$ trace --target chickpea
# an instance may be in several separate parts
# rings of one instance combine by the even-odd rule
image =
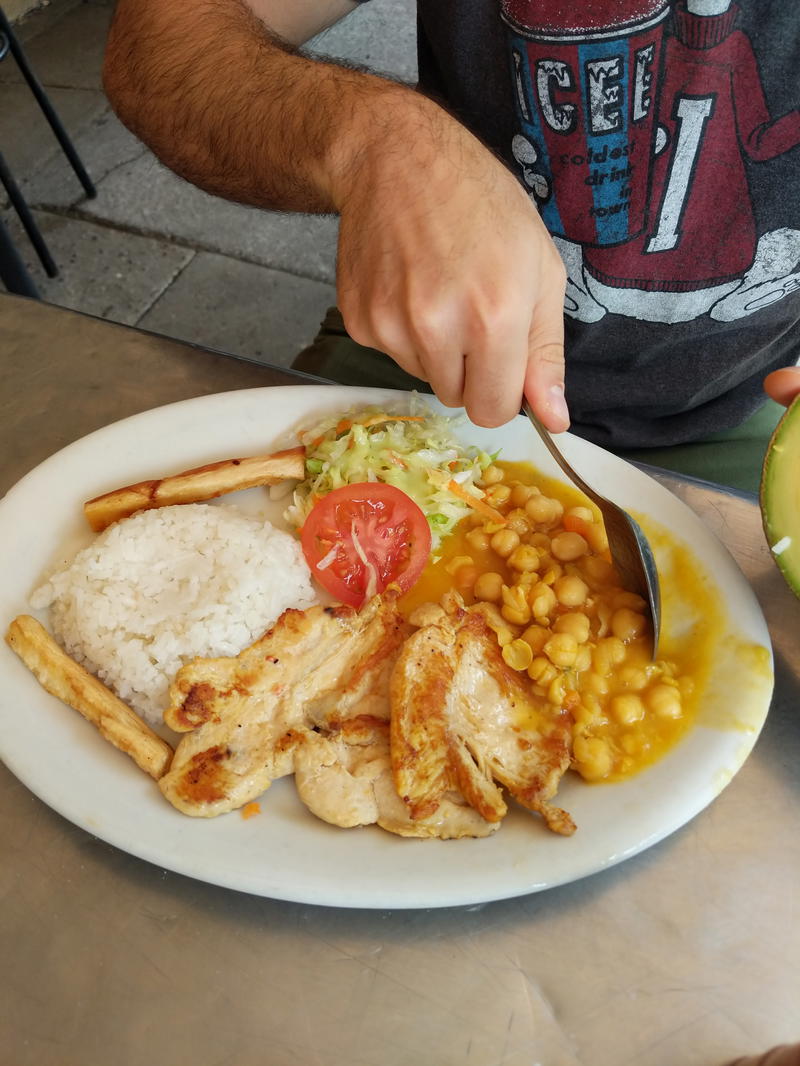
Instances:
[[[532,570],[530,571],[516,571],[514,578],[514,584],[522,586],[529,589],[539,581],[537,572]]]
[[[585,702],[580,702],[574,707],[572,712],[575,723],[579,726],[588,726],[592,724],[594,717],[591,710],[586,706]]]
[[[624,661],[626,653],[625,646],[622,641],[615,637],[607,637],[598,642],[592,653],[593,669],[599,674],[605,676],[609,674],[614,666],[620,665]]]
[[[644,634],[646,627],[646,620],[644,616],[626,607],[613,611],[611,619],[611,630],[614,635],[624,642],[629,642]]]
[[[465,538],[470,547],[477,551],[488,551],[490,542],[489,537],[483,529],[473,528],[466,534]]]
[[[522,640],[528,643],[535,655],[539,655],[542,651],[545,645],[551,636],[550,632],[547,628],[537,625],[530,625],[521,635]]]
[[[578,607],[585,603],[589,590],[585,582],[575,575],[565,575],[556,580],[553,587],[558,602],[564,606],[571,607]]]
[[[571,634],[575,638],[576,642],[582,644],[588,640],[590,633],[590,620],[585,614],[578,612],[568,612],[558,617],[554,623],[553,628],[555,632]]]
[[[458,570],[466,566],[470,566],[474,565],[474,561],[471,556],[462,555],[458,555],[445,564],[445,569],[449,574],[454,575],[456,574]]]
[[[682,715],[681,696],[680,692],[676,686],[661,683],[652,687],[645,697],[648,708],[655,714],[663,718],[679,719]]]
[[[544,686],[549,685],[558,673],[557,669],[552,665],[546,657],[542,656],[536,656],[528,668],[527,672],[530,679]]]
[[[609,632],[612,613],[610,606],[603,601],[595,603],[595,614],[598,622],[596,634],[598,638],[605,638]]]
[[[520,536],[512,530],[504,528],[491,535],[490,543],[491,547],[496,554],[503,558],[507,558],[520,544]]]
[[[502,585],[502,601],[501,614],[506,621],[517,625],[527,626],[531,619],[531,610],[527,600],[526,591],[523,587]]]
[[[602,738],[578,736],[574,740],[573,748],[579,771],[586,780],[599,780],[607,776],[613,768],[613,756],[608,744]]]
[[[516,508],[523,508],[530,497],[537,493],[536,488],[520,483],[516,483],[512,488],[510,498],[511,505]]]
[[[538,568],[540,564],[540,557],[538,551],[530,545],[520,544],[508,557],[508,565],[513,569],[521,572],[530,573],[535,572]]]
[[[609,685],[607,677],[597,671],[592,673],[588,673],[582,681],[582,689],[594,696],[599,696],[606,695],[609,690]]]
[[[488,486],[495,485],[503,480],[504,474],[501,468],[493,464],[489,464],[484,470],[480,479],[483,485]]]
[[[479,576],[475,582],[473,590],[476,599],[486,601],[492,603],[499,603],[502,598],[502,589],[504,582],[501,574],[494,572],[485,572]]]
[[[589,507],[581,506],[574,506],[565,510],[565,516],[570,516],[578,518],[587,523],[592,523],[596,520],[594,514]]]
[[[589,670],[592,664],[591,649],[587,644],[579,645],[574,666],[575,671],[583,672]]]
[[[560,518],[563,512],[563,508],[559,501],[550,498],[543,495],[530,496],[525,505],[525,510],[528,516],[536,523],[548,525],[553,523]]]
[[[600,586],[609,584],[614,577],[614,570],[612,564],[604,558],[596,555],[592,555],[582,559],[581,564],[582,570],[586,577],[594,584]]]
[[[622,590],[613,597],[612,605],[615,610],[622,608],[627,608],[640,613],[644,611],[647,605],[645,600],[640,596],[634,593],[624,590]]]
[[[565,679],[561,674],[553,678],[548,687],[547,694],[547,701],[558,707],[562,706],[565,696]]]
[[[511,494],[511,490],[507,485],[501,484],[494,484],[486,492],[486,499],[489,504],[496,508],[501,506],[507,503]]]
[[[543,652],[554,665],[564,669],[573,666],[577,655],[578,644],[574,636],[568,633],[555,633],[544,645]]]
[[[525,671],[531,665],[533,658],[533,653],[529,644],[520,639],[516,639],[506,644],[502,649],[502,656],[507,665],[517,671]]]
[[[624,734],[620,740],[621,747],[626,754],[631,755],[635,755],[642,747],[641,739],[631,734]]]
[[[544,584],[552,586],[558,578],[562,576],[563,572],[563,568],[558,564],[553,563],[547,567],[542,576],[541,579]]]
[[[648,675],[646,670],[641,667],[635,666],[628,666],[619,671],[618,678],[620,685],[627,690],[636,691],[642,691],[647,687],[648,681]]]
[[[551,543],[551,551],[553,556],[561,562],[572,562],[588,553],[588,545],[586,539],[577,532],[565,531],[554,536]]]
[[[540,582],[530,591],[530,602],[531,608],[534,618],[538,619],[547,618],[554,609],[556,605],[556,595],[552,588]]]
[[[517,533],[521,538],[531,532],[531,523],[524,510],[520,508],[508,512],[506,516],[506,528],[510,529]]]
[[[612,698],[610,706],[611,712],[614,717],[620,724],[629,725],[641,720],[645,714],[645,705],[639,696],[633,693],[618,695]]]

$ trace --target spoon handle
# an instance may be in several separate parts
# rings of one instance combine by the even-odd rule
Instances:
[[[580,490],[592,500],[605,502],[604,498],[591,488],[570,465],[564,457],[549,433],[534,413],[527,400],[523,400],[522,410],[536,430],[548,451],[561,469]]]

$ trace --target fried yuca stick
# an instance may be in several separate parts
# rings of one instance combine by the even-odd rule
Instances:
[[[201,502],[232,492],[257,486],[274,484],[291,479],[302,479],[305,475],[305,451],[302,446],[263,456],[225,460],[163,478],[145,481],[111,491],[85,503],[84,511],[91,528],[96,532],[100,532],[116,521],[138,511],[172,505]]]
[[[20,615],[12,621],[6,634],[6,641],[47,691],[76,710],[96,727],[106,740],[131,757],[138,766],[157,780],[168,770],[173,754],[171,746],[164,741],[130,708],[97,679],[71,658],[55,641],[37,620],[27,615]]]

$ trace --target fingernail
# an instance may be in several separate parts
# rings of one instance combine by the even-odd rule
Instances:
[[[563,429],[569,428],[570,418],[565,398],[564,389],[562,385],[552,385],[548,391],[548,406],[553,416],[554,421],[558,421]]]

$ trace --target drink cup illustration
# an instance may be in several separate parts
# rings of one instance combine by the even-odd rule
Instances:
[[[624,243],[644,229],[655,127],[656,95],[664,25],[669,7],[668,0],[596,0],[579,6],[550,0],[502,0],[502,15],[506,24],[516,104],[517,130],[511,148],[519,173],[552,233],[582,244],[602,247]]]

